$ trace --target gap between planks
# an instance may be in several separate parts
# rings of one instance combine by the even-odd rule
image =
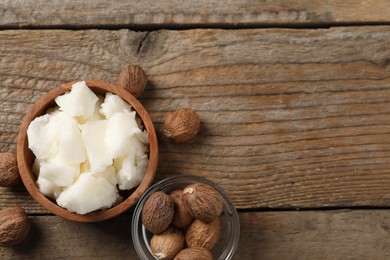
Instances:
[[[124,29],[141,32],[149,32],[163,30],[171,30],[176,31],[198,29],[215,29],[234,30],[257,29],[326,29],[334,27],[346,27],[369,26],[389,26],[390,22],[328,22],[316,23],[308,22],[306,23],[273,23],[269,24],[259,23],[229,24],[168,24],[128,24],[106,25],[0,25],[0,30],[56,30],[102,30],[115,31]]]

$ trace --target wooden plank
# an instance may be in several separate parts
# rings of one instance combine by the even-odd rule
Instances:
[[[252,212],[240,213],[241,229],[240,242],[234,259],[374,259],[386,259],[390,257],[390,249],[388,245],[388,240],[390,223],[389,212],[385,210],[372,211],[341,211],[267,212]],[[137,259],[131,236],[131,215],[123,215],[112,220],[101,223],[77,223],[68,221],[52,216],[31,216],[32,228],[26,241],[14,248],[0,247],[0,259]]]
[[[241,239],[235,259],[350,259],[388,259],[390,255],[388,244],[389,228],[390,220],[388,211],[324,211],[286,212],[240,213],[241,225]]]
[[[25,241],[20,245],[16,247],[0,247],[0,255],[1,259],[97,259],[138,259],[132,243],[131,234],[131,216],[127,215],[123,215],[114,219],[105,222],[84,224],[65,220],[55,216],[36,216],[30,217],[32,225],[29,235]]]
[[[156,180],[175,174],[189,173],[207,177],[223,187],[231,197],[238,208],[280,208],[382,206],[390,206],[390,170],[389,165],[390,113],[390,26],[344,27],[314,30],[276,29],[230,30],[196,30],[137,32],[127,30],[111,31],[106,30],[68,31],[62,30],[0,31],[0,143],[0,151],[14,151],[17,133],[22,119],[31,103],[59,83],[80,79],[115,81],[116,76],[125,65],[131,63],[138,64],[145,68],[150,82],[141,99],[155,123],[160,145],[160,162]],[[191,144],[175,145],[170,143],[162,136],[162,123],[166,113],[180,107],[190,107],[198,111],[203,123],[199,135]],[[20,194],[13,189],[0,189],[0,206],[12,204],[11,198],[23,200],[29,212],[45,212],[27,196]]]
[[[356,23],[389,23],[390,1],[360,0],[349,0],[339,1],[335,0],[311,1],[278,0],[272,1],[242,1],[238,0],[220,1],[216,0],[184,1],[177,0],[171,1],[131,1],[123,0],[117,1],[113,4],[103,0],[89,1],[80,0],[76,1],[66,1],[24,0],[8,0],[0,2],[0,27],[7,28],[24,27],[61,27],[65,26],[86,27],[125,27],[129,26],[134,28],[185,27],[195,27],[204,26],[208,27],[273,26],[295,26],[300,25],[323,26],[335,24]]]

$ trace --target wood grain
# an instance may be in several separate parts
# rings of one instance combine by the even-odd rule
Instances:
[[[241,229],[241,235],[238,249],[233,259],[374,259],[386,259],[390,257],[390,250],[388,243],[390,219],[387,211],[376,210],[372,211],[315,211],[293,212],[254,212],[240,213]],[[123,215],[103,223],[77,223],[64,220],[54,216],[30,216],[32,223],[32,229],[26,241],[14,248],[0,247],[0,259],[137,259],[135,250],[132,243],[130,226],[131,216]]]
[[[241,238],[235,259],[353,259],[389,259],[390,251],[387,241],[390,221],[388,211],[374,210],[372,211],[324,211],[286,212],[253,212],[240,214],[241,226]]]
[[[104,30],[44,30],[0,31],[0,143],[0,151],[15,151],[16,138],[21,122],[29,106],[46,92],[61,83],[79,79],[90,79],[114,82],[117,75],[127,64],[137,64],[145,68],[149,81],[148,86],[140,100],[149,112],[155,124],[160,146],[160,161],[156,180],[175,174],[189,173],[207,177],[225,189],[238,208],[300,208],[374,206],[385,207],[390,205],[390,124],[390,26],[369,27],[343,27],[313,30],[277,29],[227,30],[195,30],[140,32],[125,30],[112,31]],[[197,111],[202,121],[200,134],[192,143],[180,146],[169,143],[162,135],[162,125],[165,114],[180,107],[189,107]],[[27,196],[23,196],[11,189],[0,189],[0,205],[6,206],[14,202],[8,198],[19,199],[29,212],[44,212]]]
[[[272,1],[244,1],[238,0],[220,1],[216,0],[184,1],[177,0],[169,1],[131,1],[123,0],[115,1],[115,4],[103,0],[89,1],[80,0],[74,1],[14,0],[6,0],[0,2],[0,28],[52,27],[90,27],[94,28],[101,27],[131,27],[139,29],[169,27],[173,28],[188,27],[233,27],[284,26],[327,26],[336,24],[371,23],[389,23],[389,17],[390,5],[389,1],[366,0],[349,0],[339,1],[335,0],[311,1],[278,0]]]

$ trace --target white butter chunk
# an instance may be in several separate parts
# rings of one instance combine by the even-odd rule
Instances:
[[[41,163],[40,171],[40,175],[38,176],[42,177],[51,182],[57,186],[62,187],[67,187],[73,184],[73,183],[77,178],[78,177],[80,172],[80,168],[77,164],[77,166],[72,166],[56,162],[47,163],[43,162],[44,163]]]
[[[100,111],[101,107],[104,102],[104,97],[100,96],[98,96],[98,100],[95,105],[94,112],[90,115],[86,117],[82,116],[80,116],[76,117],[78,122],[81,124],[83,124],[89,121],[101,120],[106,119],[104,115],[100,113]]]
[[[117,167],[118,173],[117,177],[118,179],[118,183],[119,189],[124,190],[128,190],[133,188],[137,186],[142,180],[145,174],[147,167],[148,163],[148,159],[146,154],[142,154],[135,150],[131,150],[126,156],[119,158],[115,161],[115,166]]]
[[[80,81],[72,85],[72,88],[70,92],[63,95],[56,97],[55,101],[60,108],[60,110],[64,111],[67,115],[72,116],[79,116],[87,118],[92,116],[95,109],[95,105],[98,100],[98,98],[88,87],[84,81]]]
[[[118,194],[116,187],[111,184],[106,178],[100,176],[96,176],[90,172],[81,174],[77,181],[71,186],[63,191],[60,195],[57,200],[57,204],[73,212],[80,214],[84,214],[100,209],[104,209],[109,208],[114,205],[117,200]]]
[[[89,162],[91,171],[96,172],[100,172],[104,171],[106,167],[107,167],[113,164],[112,158],[108,151],[104,141],[107,124],[107,120],[100,120],[96,121],[90,121],[80,126]]]
[[[107,118],[108,118],[112,117],[115,113],[119,112],[123,112],[125,110],[129,112],[131,111],[131,106],[125,101],[120,97],[111,93],[107,93],[105,97],[104,103],[102,104],[100,112]]]
[[[144,143],[137,138],[137,136],[133,136],[130,140],[130,145],[131,149],[135,151],[135,155],[139,156],[144,155],[145,155],[146,151],[146,147]]]
[[[54,199],[57,199],[59,195],[62,191],[63,189],[60,187],[49,181],[41,176],[39,176],[37,180],[37,185],[39,189],[40,192],[44,195]]]
[[[125,161],[122,168],[121,169],[118,173],[118,185],[119,189],[124,190],[128,190],[133,188],[139,185],[139,184],[142,180],[145,174],[148,163],[148,160],[146,156],[141,158],[137,161],[137,165],[135,165],[130,161]]]
[[[50,121],[51,115],[47,114],[36,118],[31,122],[27,130],[28,142],[28,146],[33,152],[36,157],[40,160],[44,160],[49,158],[57,153],[58,147],[58,132]]]
[[[107,148],[112,158],[117,158],[127,153],[131,148],[130,138],[137,132],[142,132],[137,126],[135,119],[135,112],[129,112],[125,110],[122,112],[118,112],[113,115],[108,120],[107,128],[104,140]]]
[[[58,154],[59,159],[66,163],[70,164],[74,164],[81,163],[86,161],[86,155],[85,146],[83,142],[80,129],[78,123],[75,119],[71,118],[66,118],[62,123],[61,127],[61,131],[59,131],[59,156]]]
[[[116,176],[116,170],[114,166],[112,165],[105,169],[105,171],[101,172],[94,172],[93,175],[97,177],[102,177],[106,179],[114,186],[116,186],[118,184]]]
[[[140,141],[145,144],[148,144],[149,143],[148,134],[146,131],[146,130],[142,131],[139,131],[135,132],[135,137]]]

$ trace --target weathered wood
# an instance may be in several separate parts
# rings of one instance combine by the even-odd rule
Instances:
[[[390,222],[389,211],[376,210],[374,211],[349,211],[259,212],[240,213],[241,229],[240,243],[234,259],[374,259],[388,259],[390,255],[388,244]],[[101,223],[77,223],[68,221],[52,216],[44,216],[30,217],[32,224],[32,229],[26,241],[14,248],[0,247],[0,259],[137,259],[131,236],[131,215],[123,215],[112,220]]]
[[[177,0],[171,1],[134,1],[120,0],[113,3],[102,0],[87,1],[81,0],[76,1],[14,0],[6,0],[0,2],[0,27],[6,28],[15,27],[58,27],[68,26],[81,27],[85,26],[92,27],[125,27],[129,26],[135,28],[172,27],[204,26],[209,27],[223,26],[228,27],[253,26],[297,26],[302,25],[323,26],[335,24],[356,23],[389,23],[390,1],[362,0],[349,0],[339,1],[335,0],[311,1],[278,0],[272,1],[244,1],[238,0],[220,1],[216,0],[184,1]]]
[[[388,259],[390,255],[388,244],[390,216],[388,211],[375,210],[371,211],[326,211],[284,212],[240,213],[241,227],[241,239],[235,259],[350,259]]]
[[[190,173],[207,177],[222,186],[229,194],[238,208],[254,208],[263,207],[280,208],[378,206],[390,206],[390,170],[389,165],[390,113],[390,26],[346,27],[314,30],[271,29],[235,30],[198,30],[139,32],[125,30],[113,31],[98,30],[78,31],[53,30],[25,31],[0,31],[0,151],[14,151],[18,129],[29,105],[57,84],[78,79],[106,80],[112,83],[122,68],[131,63],[144,66],[150,82],[141,99],[155,123],[160,145],[160,161],[157,180],[173,174]],[[180,107],[189,107],[198,111],[202,122],[200,134],[191,144],[175,145],[166,141],[161,132],[164,114]],[[0,205],[5,206],[13,203],[9,198],[19,199],[29,212],[42,212],[27,196],[17,195],[13,189],[0,189]]]
[[[55,216],[44,216],[30,217],[32,225],[29,235],[23,243],[16,247],[0,247],[0,255],[1,259],[81,259],[138,259],[132,243],[131,234],[131,215],[123,215],[119,217],[105,222],[95,223],[81,223],[69,221]]]

